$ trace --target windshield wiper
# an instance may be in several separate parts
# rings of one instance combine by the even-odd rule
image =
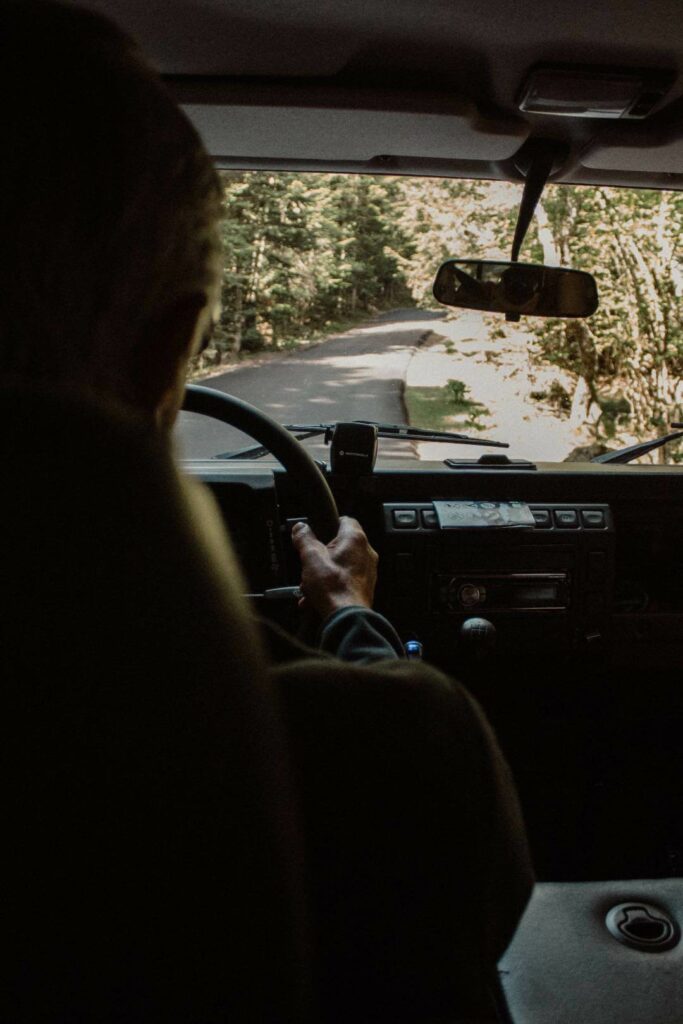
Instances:
[[[637,458],[661,447],[665,444],[683,437],[683,431],[679,430],[651,440],[593,457],[590,461],[596,463],[604,463],[626,464]],[[671,424],[676,427],[682,424]]]
[[[486,439],[476,438],[465,434],[437,431],[400,424],[395,425],[365,420],[357,420],[352,422],[377,426],[378,438],[402,440],[429,441],[441,443],[452,443],[486,447],[509,448],[509,443]],[[314,437],[324,437],[324,443],[329,444],[336,424],[288,424],[283,427],[294,434],[298,440],[305,440]],[[270,453],[267,449],[259,445],[223,453],[213,456],[214,459],[230,460],[245,459],[259,459]]]

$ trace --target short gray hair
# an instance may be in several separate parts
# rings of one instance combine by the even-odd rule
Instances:
[[[217,293],[221,188],[217,173],[198,136],[129,37],[104,18],[80,8],[36,0],[15,1],[0,6],[0,80],[3,86],[3,153],[0,163],[1,246],[0,277],[0,375],[59,381],[109,390],[124,386],[127,369],[135,360],[135,348],[144,343],[144,328],[171,300],[203,290],[210,302]]]

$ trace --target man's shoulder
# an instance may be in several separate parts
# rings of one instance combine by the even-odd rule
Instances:
[[[414,722],[415,730],[429,722],[457,731],[486,730],[485,717],[477,702],[462,684],[425,662],[391,658],[364,663],[353,663],[310,648],[280,629],[262,621],[259,625],[269,653],[271,682],[286,715],[300,723],[334,719],[354,721],[362,728],[362,720],[398,719]]]
[[[270,667],[275,688],[287,704],[298,707],[307,706],[312,715],[321,708],[361,714],[364,708],[386,709],[388,714],[395,714],[398,708],[418,710],[428,708],[437,714],[439,710],[449,715],[456,711],[459,715],[478,716],[479,710],[477,704],[462,685],[435,668],[423,663],[400,660],[388,660],[362,665],[350,664],[333,658],[310,657]]]

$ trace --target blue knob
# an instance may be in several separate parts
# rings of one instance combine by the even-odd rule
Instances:
[[[423,652],[423,646],[418,640],[407,640],[404,646],[406,657],[409,660],[422,660]]]

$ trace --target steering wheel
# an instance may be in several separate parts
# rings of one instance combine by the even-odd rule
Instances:
[[[337,533],[339,526],[339,515],[335,499],[323,474],[307,450],[282,426],[262,411],[238,398],[207,387],[189,384],[186,388],[182,407],[184,411],[205,415],[223,422],[243,432],[265,447],[281,463],[305,498],[310,524],[316,535],[324,543],[329,543]]]

